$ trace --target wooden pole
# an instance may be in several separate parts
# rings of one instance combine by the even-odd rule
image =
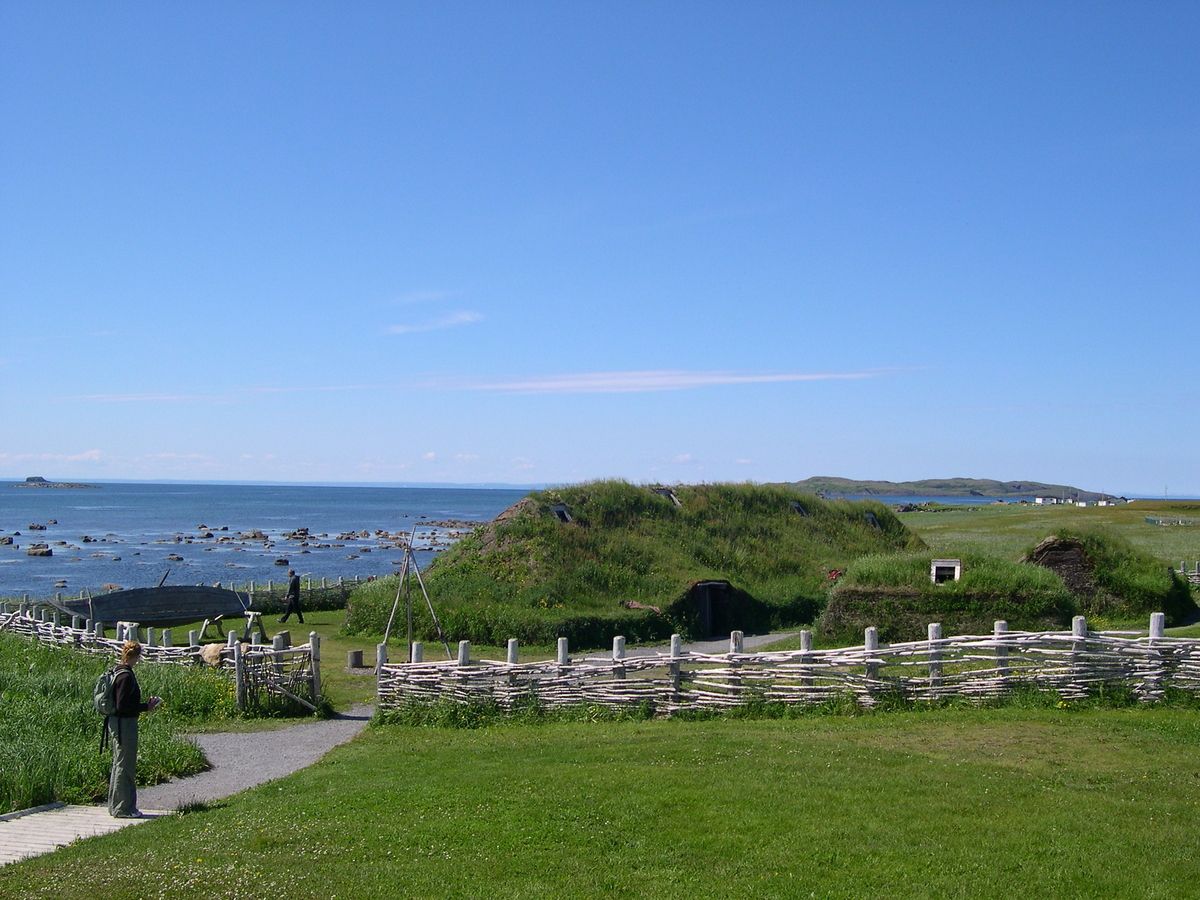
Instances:
[[[381,643],[377,645],[377,651],[375,672],[376,676],[376,694],[377,700],[382,699],[382,685],[383,671],[387,661],[387,643]]]
[[[1009,654],[1008,649],[1004,642],[1007,637],[1008,625],[1005,620],[995,620],[993,628],[994,651],[996,658],[997,679],[999,690],[1003,692],[1008,689],[1009,683],[1010,668],[1008,658]]]
[[[941,686],[943,669],[941,658],[942,627],[940,623],[929,623],[927,627],[927,639],[929,647],[929,683],[931,691],[936,695]]]
[[[878,629],[874,626],[865,628],[864,639],[864,651],[868,658],[865,668],[868,695],[874,695],[877,690],[877,682],[879,674],[879,663],[871,659],[879,650]]]
[[[806,666],[810,662],[809,658],[812,648],[812,634],[811,630],[802,630],[800,633],[800,661],[802,666]],[[813,685],[813,679],[811,673],[806,667],[801,670],[805,673],[801,679],[801,686],[811,688]]]
[[[613,674],[615,679],[623,681],[626,677],[626,669],[624,662],[626,655],[626,638],[623,636],[616,636],[613,638],[612,653],[612,658],[614,665]]]
[[[235,694],[237,707],[240,711],[246,706],[244,665],[240,642],[233,640],[231,644],[233,651],[233,657],[235,677]],[[231,632],[230,637],[236,638]]]
[[[320,663],[321,659],[320,644],[320,635],[314,631],[309,634],[311,651],[312,665],[312,700],[314,704],[318,703],[321,695]]]

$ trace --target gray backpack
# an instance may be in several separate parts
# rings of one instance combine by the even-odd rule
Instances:
[[[127,666],[119,665],[107,670],[96,679],[93,691],[93,703],[95,711],[105,717],[101,727],[100,747],[101,753],[105,750],[108,743],[108,719],[115,714],[116,710],[114,687],[117,675],[123,671],[128,672],[132,670]]]
[[[114,693],[114,686],[117,675],[122,671],[129,672],[129,667],[119,665],[107,670],[99,676],[95,683],[93,693],[93,702],[95,711],[106,718],[115,714],[116,708]]]

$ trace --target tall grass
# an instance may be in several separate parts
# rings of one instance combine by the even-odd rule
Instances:
[[[88,802],[105,797],[110,766],[109,753],[98,751],[102,719],[92,708],[92,687],[99,674],[116,662],[0,633],[0,811],[10,811],[53,801]],[[144,663],[136,670],[144,696],[155,694],[164,697],[166,703],[152,714],[143,716],[139,731],[138,783],[151,783],[201,770],[206,765],[199,749],[178,736],[179,730],[198,722],[234,717],[237,713],[231,682],[219,673],[206,669]]]

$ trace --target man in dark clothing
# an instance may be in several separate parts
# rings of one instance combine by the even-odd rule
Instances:
[[[301,625],[304,621],[300,604],[300,579],[293,569],[288,569],[289,580],[287,592],[285,599],[286,607],[285,612],[281,619],[281,623],[286,622],[290,615],[295,612]]]
[[[113,700],[115,711],[106,722],[113,753],[109,792],[109,815],[121,818],[141,816],[136,801],[136,766],[138,743],[138,718],[141,713],[154,710],[161,701],[157,696],[142,702],[140,688],[132,670],[141,657],[141,645],[134,641],[126,641],[122,648],[121,660],[112,683]]]

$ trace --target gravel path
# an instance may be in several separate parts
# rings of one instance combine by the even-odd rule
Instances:
[[[196,775],[138,790],[138,804],[142,809],[172,810],[194,801],[207,802],[224,798],[261,783],[282,777],[314,763],[332,748],[353,738],[364,728],[372,714],[373,706],[362,704],[335,718],[306,723],[274,731],[217,733],[196,735],[191,738],[203,751],[213,768]]]

